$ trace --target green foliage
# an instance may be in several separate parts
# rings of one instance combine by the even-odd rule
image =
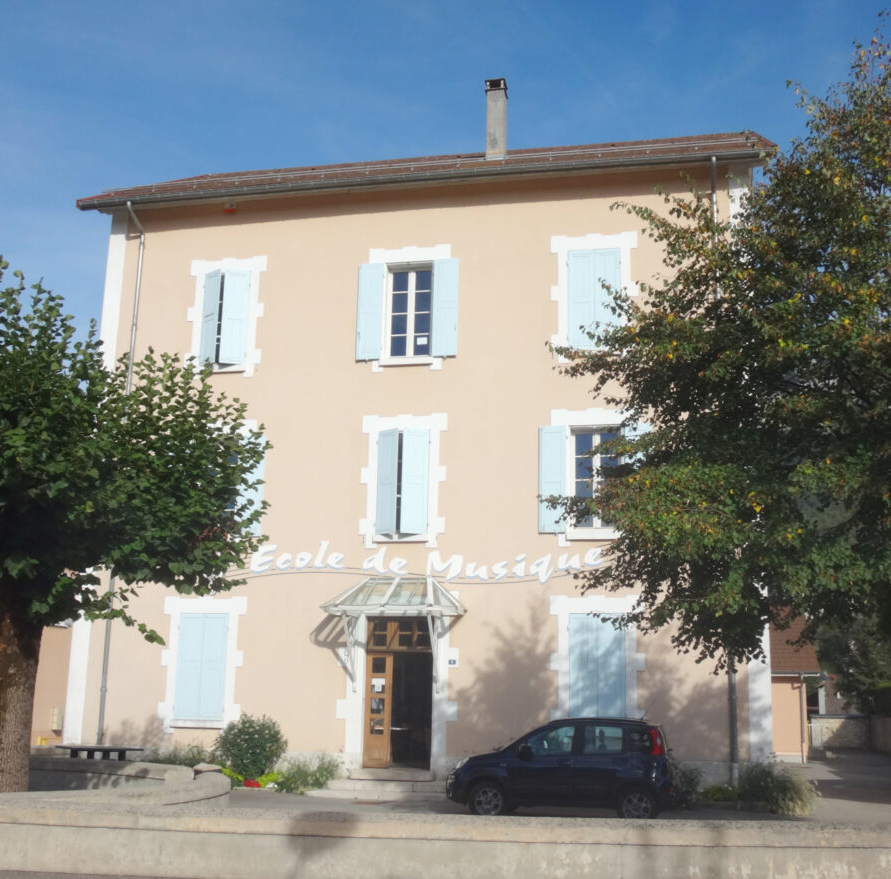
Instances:
[[[325,787],[328,782],[339,777],[341,770],[340,762],[335,758],[327,755],[318,755],[310,759],[292,758],[285,761],[279,766],[276,788],[285,793],[301,794],[308,790],[321,789]]]
[[[146,762],[169,765],[178,765],[193,767],[201,763],[212,762],[211,753],[201,745],[194,745],[176,746],[169,748],[152,748],[145,752],[141,759]]]
[[[142,583],[158,583],[183,593],[205,595],[243,582],[230,575],[261,542],[255,528],[263,511],[246,502],[254,470],[267,449],[261,433],[247,429],[245,406],[214,392],[211,375],[173,354],[149,355],[133,364],[132,375],[125,361],[107,369],[94,324],[85,341],[76,341],[71,317],[64,312],[62,298],[37,284],[27,293],[21,272],[12,286],[0,288],[0,624],[4,629],[5,656],[21,671],[0,674],[0,790],[20,789],[27,784],[27,718],[20,707],[32,699],[41,631],[46,626],[79,617],[119,619],[138,628],[151,642],[163,640],[128,614],[128,602]],[[100,588],[99,569],[115,575],[115,592]],[[9,265],[0,258],[0,281]]]
[[[702,780],[702,772],[698,767],[683,763],[672,758],[670,763],[673,782],[677,793],[676,803],[679,808],[686,809],[692,808],[699,799]]]
[[[244,714],[239,720],[229,723],[216,740],[214,747],[215,755],[225,766],[242,779],[255,779],[273,770],[277,762],[284,754],[287,748],[287,743],[282,734],[278,723],[264,715],[259,718]]]
[[[623,465],[602,471],[593,501],[562,499],[571,519],[591,513],[616,524],[619,536],[607,551],[601,569],[581,575],[584,589],[636,591],[641,597],[636,609],[623,620],[647,632],[672,623],[676,648],[722,665],[762,656],[761,639],[767,621],[785,625],[791,610],[805,617],[811,637],[820,625],[861,613],[876,616],[886,637],[891,635],[891,177],[891,50],[879,34],[867,47],[856,46],[850,79],[821,100],[798,90],[809,113],[807,137],[768,161],[763,184],[755,187],[733,223],[713,216],[710,194],[666,195],[667,212],[625,205],[664,250],[666,273],[654,283],[640,283],[641,301],[614,290],[616,325],[596,328],[592,351],[560,350],[569,359],[565,374],[592,377],[595,394],[627,412],[627,427],[647,421],[654,429],[635,440],[617,440],[594,451],[626,454]]]
[[[821,666],[837,676],[839,694],[864,713],[877,713],[887,706],[891,687],[891,642],[887,633],[881,630],[875,617],[858,614],[848,620],[825,625],[818,632],[816,647]]]
[[[260,434],[247,429],[244,405],[214,392],[209,371],[200,372],[174,355],[151,353],[134,363],[130,382],[124,360],[113,371],[106,368],[94,325],[86,341],[74,342],[74,328],[60,297],[36,284],[27,298],[23,277],[17,271],[18,284],[0,291],[0,607],[21,620],[46,626],[86,613],[90,617],[118,617],[133,625],[125,607],[137,584],[154,581],[186,593],[206,594],[236,585],[229,572],[260,544],[254,528],[262,512],[232,498],[245,497],[253,470],[267,447]],[[95,588],[100,583],[92,568],[111,569],[119,582],[113,603]],[[0,280],[7,264],[0,259]]]
[[[804,816],[812,813],[817,795],[814,785],[802,776],[777,763],[761,762],[751,764],[741,769],[738,790],[739,799],[745,803],[765,809],[773,813],[792,816]]]

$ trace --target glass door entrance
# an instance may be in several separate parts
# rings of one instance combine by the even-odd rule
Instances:
[[[363,765],[370,768],[400,766],[429,769],[431,741],[433,665],[426,617],[396,619],[380,618],[370,619],[366,659],[365,712]]]

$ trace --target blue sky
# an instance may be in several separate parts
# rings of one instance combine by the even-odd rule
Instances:
[[[804,132],[804,117],[785,81],[798,81],[816,95],[847,76],[853,40],[869,41],[883,4],[864,0],[684,0],[640,0],[632,4],[594,0],[447,0],[158,0],[143,4],[103,0],[0,0],[3,46],[0,56],[0,253],[31,282],[39,280],[63,295],[81,330],[100,313],[109,217],[75,209],[75,199],[108,189],[206,173],[484,150],[484,78],[502,76],[508,80],[508,146],[512,149],[753,129],[784,147]]]

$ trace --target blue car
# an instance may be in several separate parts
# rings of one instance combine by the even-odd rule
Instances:
[[[547,805],[601,807],[615,808],[621,818],[653,818],[676,798],[664,735],[659,727],[644,721],[620,718],[574,718],[556,720],[529,732],[501,750],[465,758],[456,765],[448,777],[446,792],[449,799],[468,806],[471,812],[481,815],[505,814],[520,806]]]

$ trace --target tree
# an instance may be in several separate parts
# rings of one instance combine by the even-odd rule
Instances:
[[[262,510],[245,494],[255,485],[251,476],[267,449],[261,433],[247,429],[244,405],[213,394],[208,373],[168,355],[150,354],[134,364],[130,381],[124,360],[113,370],[105,369],[94,325],[86,341],[75,341],[71,317],[64,314],[62,298],[35,284],[28,304],[23,276],[16,271],[17,285],[0,290],[0,791],[27,789],[32,706],[42,628],[78,617],[116,619],[138,627],[148,640],[161,641],[159,636],[134,620],[126,608],[142,583],[161,583],[182,593],[209,594],[238,584],[229,574],[260,542],[255,533]],[[95,569],[106,569],[117,579],[115,592],[102,590]],[[8,264],[0,259],[0,280]]]
[[[623,619],[647,632],[673,623],[675,648],[724,664],[761,656],[761,638],[767,622],[784,627],[795,613],[809,620],[804,636],[810,639],[822,623],[874,614],[886,639],[891,635],[891,125],[891,51],[879,33],[866,48],[856,43],[850,78],[820,100],[797,88],[809,116],[806,137],[768,159],[763,177],[733,221],[714,216],[709,194],[665,198],[668,212],[624,205],[665,249],[666,277],[640,285],[642,306],[621,291],[613,291],[614,325],[594,328],[592,351],[557,349],[570,361],[563,372],[571,376],[593,376],[594,392],[627,412],[626,428],[649,422],[653,428],[636,439],[616,440],[595,451],[625,454],[620,467],[602,470],[593,500],[562,499],[568,517],[595,514],[616,524],[619,536],[606,553],[604,567],[582,576],[582,589],[631,589],[641,594],[637,608]]]
[[[875,618],[860,614],[850,619],[836,622],[833,626],[825,626],[817,632],[816,647],[821,666],[837,676],[839,694],[860,710],[870,714],[889,709],[891,692],[891,643],[886,634],[880,631]]]

